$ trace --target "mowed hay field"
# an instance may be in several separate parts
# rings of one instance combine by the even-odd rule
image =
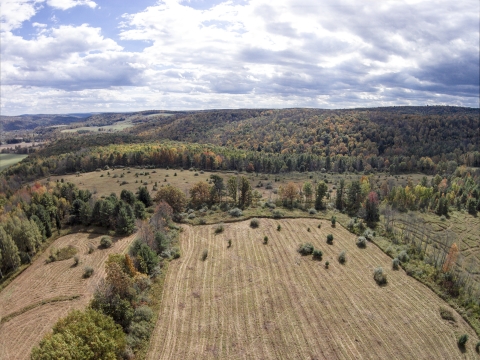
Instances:
[[[80,264],[74,268],[72,259],[49,263],[45,263],[50,253],[49,247],[37,260],[0,292],[0,360],[28,359],[32,348],[39,343],[45,334],[49,332],[58,319],[65,316],[71,309],[82,309],[88,304],[98,283],[105,275],[104,264],[109,254],[125,252],[133,240],[134,235],[116,240],[110,249],[98,249],[101,235],[93,234],[78,233],[61,237],[50,246],[60,248],[72,245],[77,248],[80,259]],[[89,278],[84,280],[83,275],[85,265],[94,268],[94,274]],[[90,243],[96,248],[93,253],[88,254],[88,247]]]
[[[0,171],[4,170],[10,166],[15,164],[26,158],[29,155],[23,154],[12,154],[7,153],[3,154],[0,154]]]
[[[398,359],[478,359],[474,347],[478,340],[474,332],[458,314],[453,312],[457,322],[449,322],[440,318],[439,307],[451,308],[425,286],[405,274],[403,270],[391,271],[391,259],[371,243],[364,249],[356,248],[354,236],[340,226],[332,228],[329,222],[310,219],[296,219],[280,220],[260,219],[260,226],[256,229],[250,228],[249,221],[225,224],[225,232],[215,235],[213,226],[183,226],[185,230],[181,235],[182,258],[170,264],[162,297],[162,307],[150,344],[147,359]],[[298,244],[308,241],[324,252],[323,261],[313,261],[311,256],[303,257],[296,251]],[[373,269],[381,265],[388,274],[388,286],[380,287],[373,281]],[[457,347],[457,338],[465,332],[470,336],[465,352]],[[347,262],[343,266],[336,260],[341,250],[347,250]],[[326,236],[330,233],[334,235],[333,245],[326,244]],[[208,258],[202,262],[202,253],[207,248]],[[263,244],[264,235],[269,237],[268,245]],[[226,247],[228,238],[232,240],[231,248]],[[330,262],[329,270],[324,267],[326,261]],[[281,224],[281,231],[277,231],[277,224]]]

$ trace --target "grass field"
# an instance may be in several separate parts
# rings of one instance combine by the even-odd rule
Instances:
[[[125,119],[127,120],[117,122],[112,125],[100,126],[87,126],[70,129],[64,129],[60,131],[63,133],[74,133],[80,130],[88,131],[97,132],[101,129],[103,130],[101,131],[120,131],[134,126],[134,125],[131,120],[132,119]]]
[[[19,162],[28,156],[29,155],[21,154],[11,154],[7,153],[5,154],[0,154],[0,171],[4,170],[10,166],[15,164]]]
[[[68,182],[74,183],[81,189],[87,189],[95,193],[99,196],[107,196],[112,192],[119,194],[124,189],[135,191],[145,183],[149,190],[154,193],[152,189],[156,181],[159,189],[162,185],[170,184],[179,188],[187,194],[192,185],[200,181],[208,181],[210,176],[213,172],[201,172],[173,169],[155,169],[123,168],[125,169],[104,170],[95,172],[49,177],[53,182],[62,179]],[[247,176],[250,180],[253,189],[259,191],[265,200],[270,199],[275,200],[277,196],[276,192],[280,186],[285,185],[290,181],[301,187],[307,180],[313,182],[321,180],[327,180],[329,189],[332,190],[332,196],[335,192],[334,187],[338,186],[342,177],[348,183],[361,177],[361,175],[350,174],[348,175],[294,172],[283,174],[256,174],[240,173],[239,176]],[[404,185],[407,183],[407,176],[394,176],[383,174],[373,176],[373,182],[381,182],[385,180]],[[231,176],[238,176],[233,172],[214,172],[223,177],[225,183]],[[414,174],[409,176],[413,179],[414,184],[418,183],[423,175]],[[267,189],[268,182],[272,185],[272,189]],[[138,178],[134,175],[138,173]],[[149,175],[139,175],[146,173]],[[127,183],[122,185],[123,181]]]
[[[50,263],[45,262],[51,252],[49,248],[30,266],[4,289],[0,293],[0,360],[26,359],[30,358],[30,351],[52,327],[58,319],[64,316],[72,309],[82,309],[88,304],[98,283],[105,275],[104,264],[109,254],[125,252],[135,235],[116,241],[110,249],[96,249],[92,254],[88,254],[88,247],[91,243],[95,248],[99,246],[101,235],[78,233],[61,237],[50,246],[60,248],[72,245],[77,248],[80,261],[78,266],[73,266],[73,259],[69,259]],[[88,280],[82,277],[85,266],[90,266],[94,268],[94,273]]]
[[[148,359],[384,359],[392,358],[417,359],[477,359],[474,347],[478,340],[471,328],[454,312],[455,322],[444,321],[439,314],[440,307],[450,308],[430,290],[403,272],[391,270],[391,259],[371,243],[364,249],[356,248],[355,237],[342,227],[331,228],[329,222],[310,219],[269,220],[261,218],[259,228],[252,230],[247,222],[225,224],[225,232],[214,235],[214,226],[184,226],[185,230],[181,235],[182,257],[170,265],[163,291],[162,307],[150,344]],[[297,245],[307,241],[324,252],[323,262],[312,260],[311,256],[303,257],[296,252]],[[388,286],[380,287],[373,281],[373,269],[381,265],[388,274]],[[463,353],[457,346],[457,338],[464,333],[471,335]],[[341,250],[347,250],[347,262],[342,266],[336,259]],[[333,245],[327,245],[325,240],[328,233],[335,235]],[[202,253],[206,249],[208,253],[207,260],[201,261]],[[232,239],[232,248],[227,248],[227,239]],[[263,244],[264,235],[269,237],[268,245]],[[329,269],[325,268],[325,261],[330,261]],[[281,224],[281,231],[277,231],[277,224]]]

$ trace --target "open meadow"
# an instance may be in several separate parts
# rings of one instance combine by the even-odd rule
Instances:
[[[72,309],[83,309],[89,302],[97,285],[105,275],[104,264],[110,254],[127,252],[126,251],[136,235],[124,238],[117,238],[111,248],[105,249],[98,248],[100,243],[101,235],[95,234],[77,233],[61,237],[57,240],[29,267],[0,292],[0,360],[28,359],[32,348],[37,345],[46,333],[50,331],[55,323]],[[73,258],[47,263],[51,248],[64,248],[70,246],[76,247],[80,262],[75,267]],[[88,278],[83,278],[84,269],[87,266],[94,268],[94,274]],[[93,253],[89,253],[89,246],[95,247]]]
[[[23,154],[17,154],[4,153],[0,154],[0,171],[4,170],[10,166],[15,164],[26,158],[29,155]]]
[[[282,220],[260,219],[259,227],[252,230],[248,221],[225,224],[223,233],[215,234],[216,225],[194,226],[183,225],[185,230],[181,235],[182,258],[170,264],[162,297],[162,306],[150,345],[148,359],[372,359],[402,358],[407,359],[477,359],[474,347],[478,340],[474,332],[459,315],[429,289],[400,270],[392,270],[390,258],[370,242],[364,250],[355,245],[356,237],[340,226],[333,229],[328,221],[314,219],[289,219]],[[311,256],[302,256],[296,251],[299,243],[309,242],[324,253],[322,261],[313,260]],[[373,270],[380,266],[387,272],[388,284],[381,287],[373,280]],[[463,351],[457,347],[457,338],[466,332],[471,338]],[[451,310],[454,320],[446,321],[440,315],[440,308]],[[342,250],[346,251],[346,264],[340,264],[337,258]],[[333,245],[326,244],[327,234],[334,235]],[[264,236],[268,236],[268,243],[264,244]]]

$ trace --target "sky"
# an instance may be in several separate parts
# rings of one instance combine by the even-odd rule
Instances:
[[[342,108],[414,105],[446,105],[479,107],[480,34],[479,29],[480,2],[476,0],[235,0],[231,1],[211,0],[0,0],[1,98],[1,115],[44,113],[115,112],[155,109],[176,110],[243,108],[282,108],[297,107]]]

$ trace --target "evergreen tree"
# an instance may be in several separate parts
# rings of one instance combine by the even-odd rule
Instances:
[[[133,215],[133,211],[128,204],[122,207],[121,207],[117,216],[116,223],[116,230],[118,234],[123,235],[129,235],[133,233],[135,226],[135,220]]]
[[[134,206],[136,199],[135,195],[131,191],[124,189],[121,192],[120,199],[127,203],[131,206]]]
[[[249,181],[246,177],[242,176],[240,179],[240,183],[239,188],[240,192],[239,197],[239,205],[241,208],[245,208],[251,205],[253,197],[252,196],[252,189]]]
[[[328,187],[324,181],[320,181],[317,186],[316,189],[315,208],[317,210],[321,210],[325,209],[325,206],[323,202],[323,199],[327,193],[328,189]]]
[[[356,215],[361,205],[361,186],[359,181],[355,180],[356,181],[353,181],[348,189],[347,196],[347,211],[350,216],[352,216]]]
[[[146,207],[150,207],[153,203],[152,199],[148,190],[146,187],[139,187],[137,194],[137,199],[142,202],[143,202]]]
[[[343,178],[342,180],[341,178],[339,187],[337,189],[336,195],[335,206],[338,210],[342,211],[344,208],[344,198],[345,182]]]
[[[232,198],[234,204],[238,203],[237,202],[238,184],[237,178],[235,177],[231,177],[227,182],[227,191],[228,195]]]
[[[0,262],[0,267],[2,271],[2,275],[12,270],[14,270],[19,266],[21,262],[20,260],[18,248],[10,235],[5,231],[3,227],[0,227],[0,249],[2,253],[2,262]]]

